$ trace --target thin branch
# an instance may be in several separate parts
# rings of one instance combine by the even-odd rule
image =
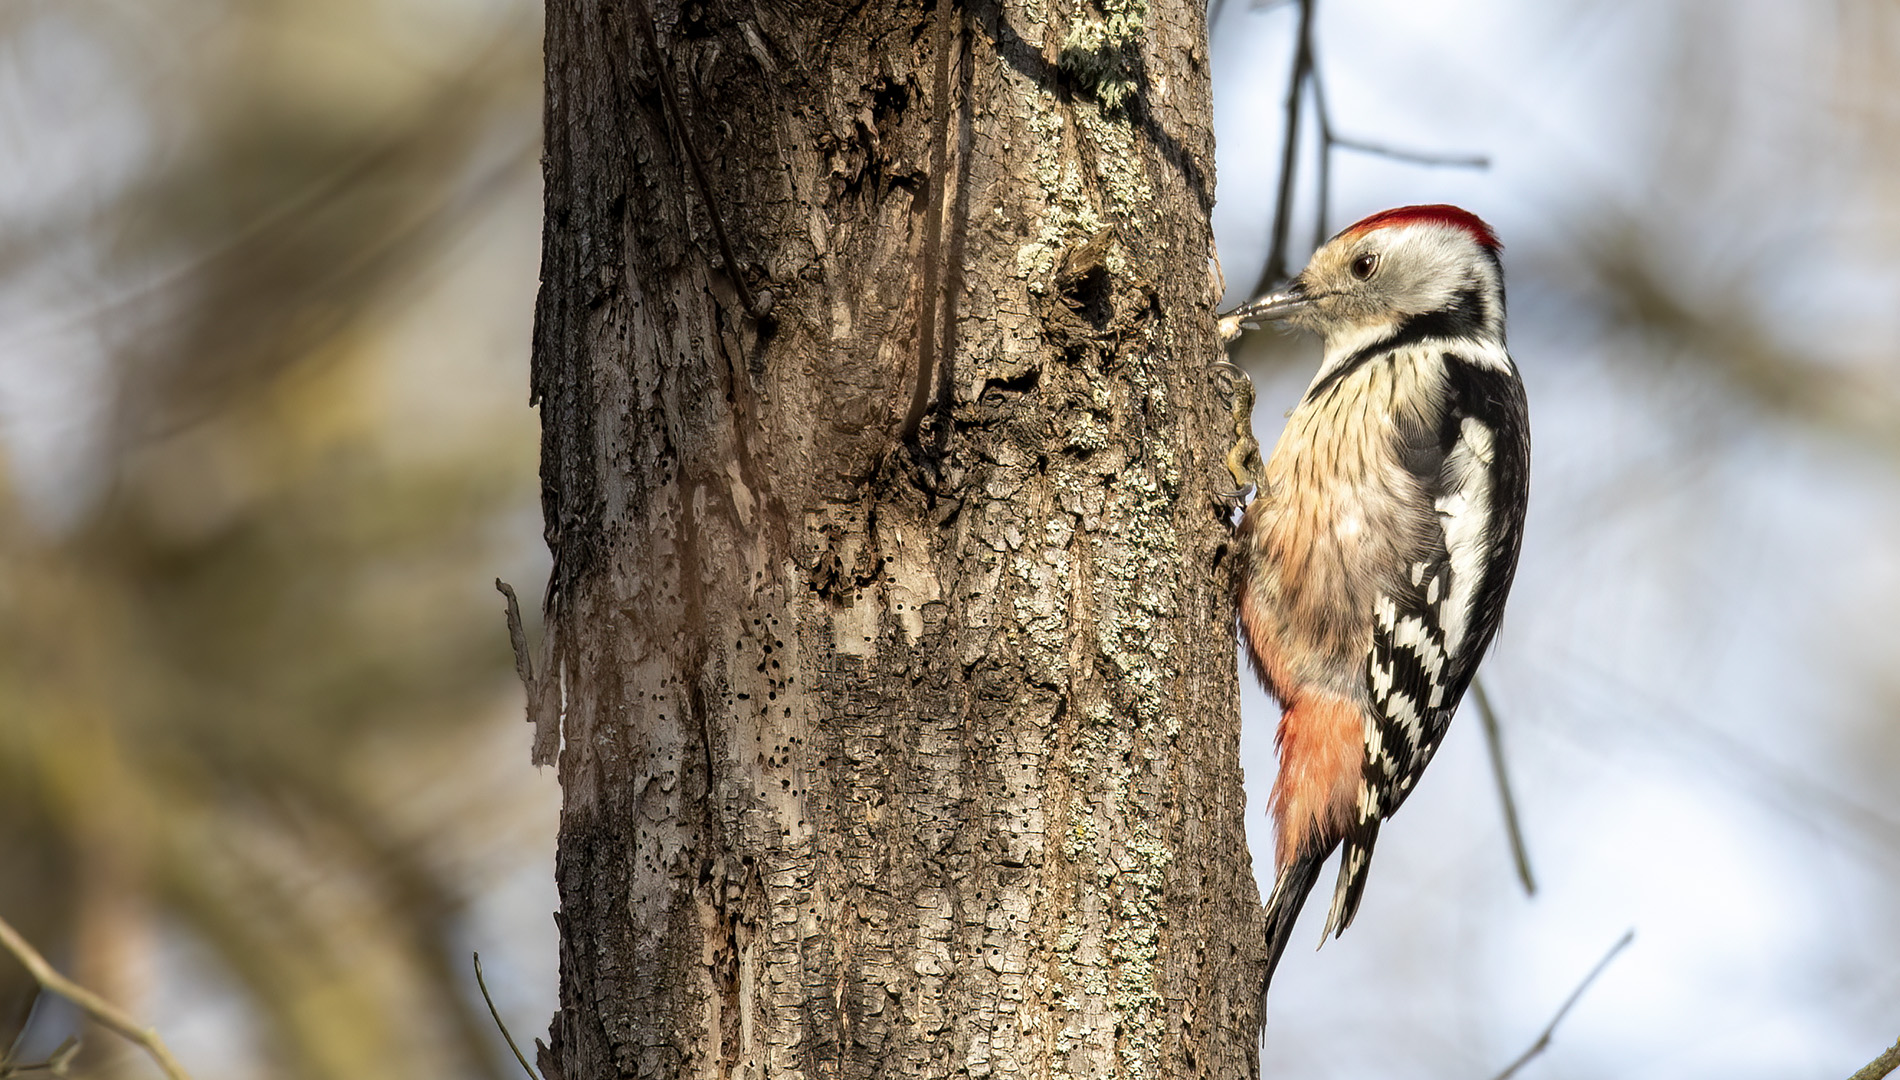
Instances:
[[[66,999],[98,1023],[143,1048],[169,1080],[190,1080],[190,1076],[176,1060],[154,1029],[141,1026],[126,1013],[106,1000],[59,974],[4,918],[0,918],[0,944],[24,966],[42,989]]]
[[[1581,997],[1615,957],[1634,940],[1634,928],[1627,930],[1589,972],[1565,1000],[1543,1030],[1529,1048],[1493,1079],[1509,1080],[1524,1066],[1548,1048],[1557,1027]]]
[[[1490,163],[1487,157],[1479,155],[1437,154],[1392,147],[1365,140],[1340,135],[1332,125],[1318,60],[1315,55],[1310,61],[1308,73],[1320,139],[1318,163],[1318,208],[1316,214],[1314,248],[1322,246],[1329,237],[1331,163],[1334,149],[1344,149],[1419,165],[1487,169]]]
[[[1312,67],[1312,23],[1317,0],[1299,0],[1299,16],[1293,69],[1289,82],[1286,103],[1286,127],[1282,151],[1281,167],[1269,254],[1260,280],[1253,292],[1255,296],[1265,294],[1287,277],[1287,243],[1296,173],[1299,130],[1304,90]]]
[[[1500,725],[1481,678],[1473,681],[1472,692],[1480,716],[1513,857],[1520,881],[1527,895],[1535,896],[1536,886],[1520,824],[1512,787],[1509,779],[1502,742]]]
[[[1900,1039],[1895,1044],[1880,1055],[1866,1066],[1852,1075],[1848,1080],[1883,1080],[1897,1069],[1900,1069]]]
[[[9,1045],[0,1051],[0,1080],[10,1075],[7,1067],[15,1062],[20,1049],[26,1038],[39,1007],[46,995],[41,992],[37,992],[24,1000],[17,1019],[13,1017],[7,1017],[4,1021],[14,1023],[15,1034]]]
[[[13,1077],[44,1071],[57,1077],[69,1076],[72,1063],[81,1048],[81,1040],[69,1035],[43,1062],[14,1064],[11,1051],[5,1056],[0,1058],[0,1080],[9,1080]],[[21,1038],[26,1033],[22,1029]]]
[[[1488,157],[1483,155],[1430,153],[1395,147],[1360,139],[1334,135],[1331,139],[1333,146],[1419,165],[1487,169],[1490,164]]]
[[[542,1080],[515,1042],[499,1014],[486,985],[478,952],[472,953],[474,971],[478,987],[497,1027],[503,1036],[509,1048],[531,1080]]]
[[[1311,65],[1310,77],[1314,99],[1315,114],[1320,134],[1319,158],[1317,184],[1318,188],[1318,204],[1315,217],[1314,251],[1323,245],[1329,236],[1331,168],[1332,150],[1337,143],[1324,91],[1324,81],[1319,72],[1317,58]]]

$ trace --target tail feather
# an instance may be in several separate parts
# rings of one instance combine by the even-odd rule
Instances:
[[[1266,906],[1266,966],[1260,991],[1260,1024],[1264,1030],[1267,998],[1273,976],[1284,952],[1294,925],[1326,859],[1330,853],[1330,849],[1312,854],[1297,856],[1280,869]]]
[[[1368,878],[1369,865],[1380,822],[1375,816],[1369,824],[1364,823],[1344,841],[1333,901],[1322,937],[1322,942],[1329,936],[1335,938],[1341,935],[1353,920],[1359,907]]]

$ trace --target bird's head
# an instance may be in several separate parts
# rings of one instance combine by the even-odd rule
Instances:
[[[1456,206],[1438,204],[1400,207],[1374,214],[1344,229],[1320,248],[1287,288],[1260,298],[1228,316],[1242,324],[1274,319],[1317,332],[1330,343],[1364,342],[1389,337],[1416,320],[1431,320],[1433,337],[1469,336],[1502,342],[1504,329],[1503,290],[1498,238],[1480,218]]]

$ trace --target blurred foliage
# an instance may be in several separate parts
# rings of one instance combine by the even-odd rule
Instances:
[[[533,191],[540,59],[533,12],[517,6],[290,0],[69,0],[0,8],[0,56],[16,143],[35,143],[54,175],[63,149],[94,165],[65,192],[17,192],[0,255],[0,288],[57,297],[64,321],[90,329],[100,423],[63,441],[83,463],[35,504],[0,490],[0,909],[68,972],[142,1014],[154,1007],[151,973],[169,935],[186,935],[247,997],[264,1066],[285,1077],[342,1078],[508,1075],[489,1019],[469,990],[466,940],[458,936],[468,883],[449,840],[404,825],[405,804],[439,775],[463,780],[437,815],[472,833],[491,827],[519,792],[484,790],[467,746],[516,696],[491,577],[532,563],[515,522],[534,505],[532,416],[524,408],[489,432],[432,431],[405,412],[387,338],[402,302],[415,298],[460,233],[508,192]],[[0,1048],[20,1030],[34,995],[22,972],[0,960]],[[97,1038],[81,1065],[90,1072],[135,1068]],[[95,126],[93,142],[64,138],[63,111]],[[38,363],[85,365],[52,353]]]
[[[1583,306],[1605,344],[1635,367],[1633,374],[1675,382],[1710,405],[1705,418],[1745,438],[1754,419],[1780,420],[1850,440],[1900,465],[1900,356],[1891,348],[1895,326],[1885,305],[1866,302],[1894,287],[1893,242],[1900,231],[1900,196],[1891,167],[1900,136],[1900,7],[1887,0],[1848,0],[1753,24],[1716,4],[1676,3],[1661,19],[1653,123],[1637,137],[1643,181],[1635,199],[1608,196],[1569,223],[1571,265],[1545,267]],[[1782,68],[1762,71],[1762,37],[1777,35]]]

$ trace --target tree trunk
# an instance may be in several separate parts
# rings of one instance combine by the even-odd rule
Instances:
[[[1218,486],[1227,406],[1205,370],[1215,355],[1209,214],[1213,193],[1207,54],[1200,0],[1008,0],[992,3],[547,0],[546,224],[532,388],[543,417],[544,512],[554,560],[536,705],[546,758],[559,737],[561,1005],[541,1061],[550,1077],[1248,1077],[1254,1070],[1261,927],[1243,834],[1235,659]]]

